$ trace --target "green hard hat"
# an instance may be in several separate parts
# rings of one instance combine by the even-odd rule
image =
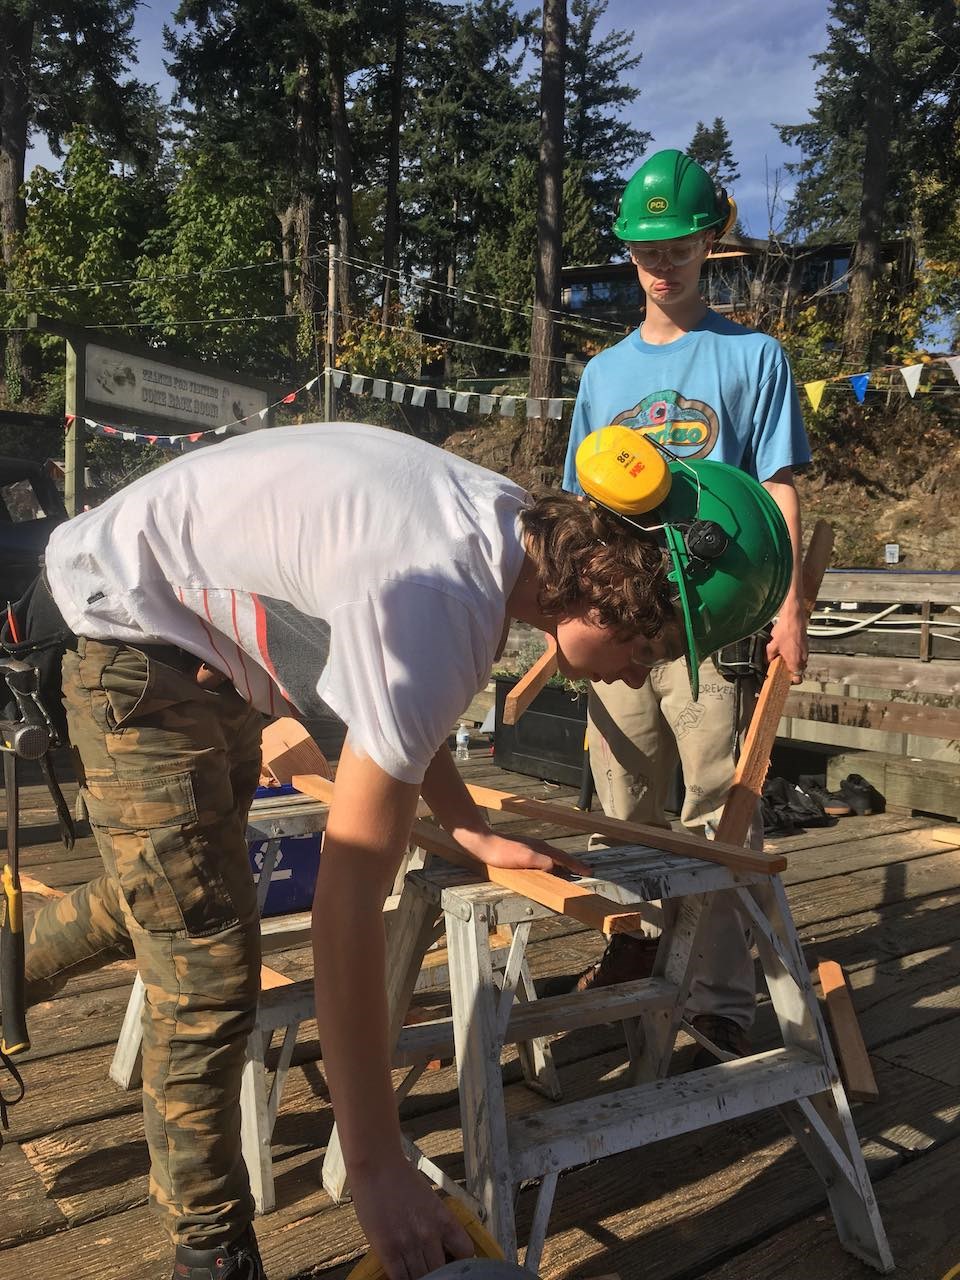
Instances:
[[[658,241],[672,239],[723,226],[727,223],[730,206],[724,192],[717,191],[708,173],[695,161],[680,151],[671,149],[658,152],[649,158],[631,178],[623,192],[613,230],[616,237],[629,242]]]
[[[760,630],[773,618],[790,585],[794,557],[786,523],[774,499],[761,484],[739,469],[713,460],[671,462],[672,486],[662,504],[643,519],[661,521],[671,564],[669,576],[677,588],[683,623],[688,672],[694,701],[699,695],[698,666],[707,656]]]

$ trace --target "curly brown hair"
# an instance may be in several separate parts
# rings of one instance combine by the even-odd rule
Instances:
[[[536,496],[520,514],[527,551],[537,570],[539,608],[548,616],[568,617],[586,610],[595,612],[599,622],[627,638],[639,634],[652,638],[675,619],[664,551],[652,537],[645,537],[608,512],[570,494],[553,492]]]

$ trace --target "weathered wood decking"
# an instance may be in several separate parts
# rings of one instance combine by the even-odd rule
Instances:
[[[890,814],[842,820],[834,827],[770,843],[791,856],[784,880],[811,967],[824,957],[845,965],[881,1092],[879,1103],[854,1107],[854,1114],[896,1260],[903,1280],[938,1280],[960,1259],[960,826],[925,818]],[[873,1274],[840,1248],[816,1178],[775,1114],[727,1125],[573,1172],[562,1179],[541,1271],[544,1277],[743,1280],[850,1278]],[[22,1060],[29,1095],[12,1112],[12,1128],[0,1153],[0,1279],[168,1280],[170,1248],[146,1206],[147,1167],[138,1091],[121,1093],[106,1075],[133,976],[133,964],[119,963],[76,981],[59,997],[30,1012],[33,1051]],[[312,1023],[304,1026],[273,1138],[279,1209],[256,1223],[270,1280],[316,1274],[339,1280],[364,1245],[351,1208],[334,1206],[319,1187],[320,1159],[332,1122]],[[22,871],[45,884],[67,890],[99,872],[99,861],[89,835],[68,856],[59,845],[48,798],[41,787],[27,787]],[[456,1174],[460,1144],[454,1071],[444,1066],[426,1075],[404,1105],[407,1126],[423,1147]],[[554,1047],[567,1100],[595,1092],[597,1079],[616,1080],[626,1057],[618,1026],[570,1034]],[[601,950],[602,939],[558,918],[542,925],[528,953],[536,976],[579,969]],[[556,797],[563,790],[496,770],[484,756],[464,767],[473,780],[533,795]],[[269,965],[295,979],[309,974],[309,951],[302,947],[270,955]],[[543,1104],[521,1085],[517,1063],[507,1061],[510,1104],[516,1112]],[[760,1046],[773,1030],[761,1005],[754,1040]],[[534,1198],[525,1191],[520,1200],[521,1235]],[[534,825],[514,819],[507,825],[532,833]]]

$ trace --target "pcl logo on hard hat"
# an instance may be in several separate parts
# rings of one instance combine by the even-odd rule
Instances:
[[[667,211],[669,203],[665,197],[657,196],[648,200],[646,207],[649,214],[661,214]]]

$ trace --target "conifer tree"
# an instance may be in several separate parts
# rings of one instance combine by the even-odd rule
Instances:
[[[634,172],[653,135],[631,125],[622,114],[639,99],[641,90],[630,82],[641,62],[642,53],[633,51],[635,33],[617,29],[600,38],[596,30],[608,7],[608,0],[570,0],[566,66],[566,151],[569,161],[582,167],[593,205],[603,250],[609,253],[623,249],[610,230],[624,183],[623,172]]]
[[[789,213],[788,228],[822,240],[849,239],[853,245],[844,332],[844,356],[851,364],[869,360],[878,323],[879,301],[875,296],[883,239],[906,234],[911,224],[917,173],[943,171],[953,149],[942,146],[944,122],[956,111],[956,55],[953,51],[960,42],[960,16],[952,0],[831,0],[828,48],[813,59],[821,69],[816,104],[807,123],[778,127],[783,140],[801,147],[802,159],[790,168],[799,178]]]
[[[145,141],[137,126],[141,109],[156,106],[155,95],[125,73],[135,50],[131,29],[137,0],[88,0],[82,5],[56,5],[47,0],[0,0],[0,197],[0,250],[5,272],[11,269],[26,222],[26,205],[22,194],[27,148],[31,133],[44,134],[55,156],[61,154],[62,141],[75,125],[85,124],[117,151],[125,146],[136,151]],[[15,399],[26,386],[21,341],[12,335],[5,350],[8,391]]]
[[[732,144],[724,118],[717,116],[709,128],[703,121],[698,121],[692,140],[686,150],[687,154],[701,165],[710,175],[715,182],[726,189],[740,179],[740,172],[733,155]]]

